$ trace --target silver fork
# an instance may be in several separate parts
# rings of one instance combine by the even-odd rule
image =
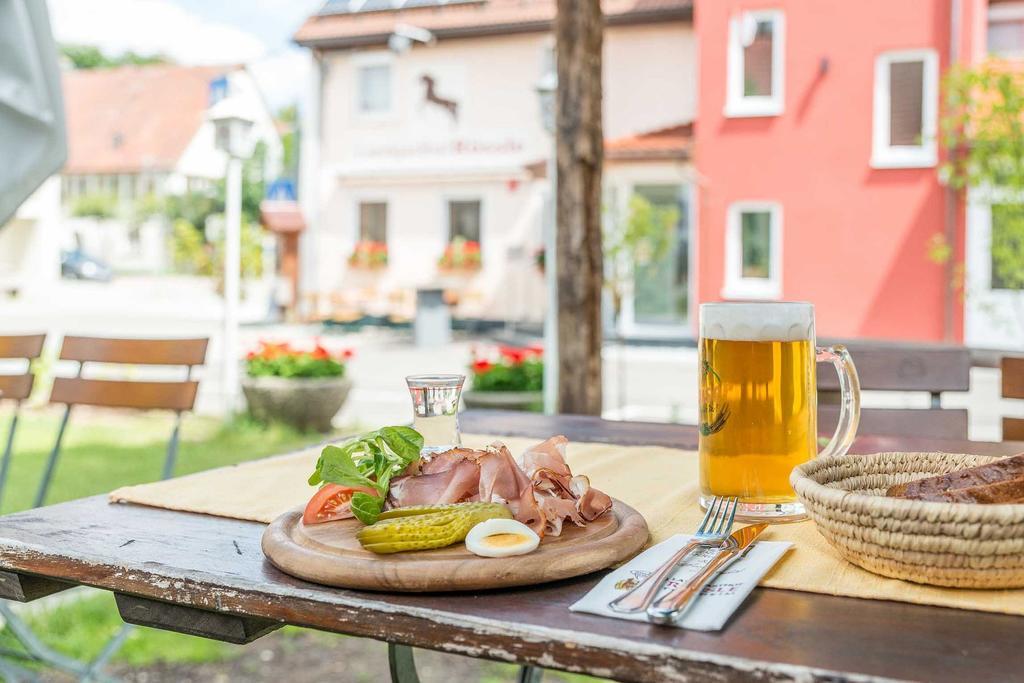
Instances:
[[[633,589],[609,603],[609,608],[620,613],[633,613],[646,611],[662,588],[672,572],[687,555],[698,547],[717,547],[728,538],[732,528],[738,504],[738,497],[715,497],[712,500],[702,521],[692,539],[656,570],[643,579]]]

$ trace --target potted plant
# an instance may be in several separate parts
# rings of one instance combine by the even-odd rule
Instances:
[[[438,267],[443,271],[464,272],[474,272],[480,270],[482,263],[480,242],[466,240],[461,237],[457,237],[448,244],[438,263]]]
[[[388,253],[386,243],[375,241],[364,240],[356,243],[355,248],[348,260],[349,267],[366,270],[376,270],[385,268],[388,263]]]
[[[543,356],[541,347],[499,347],[497,351],[480,356],[475,350],[470,367],[471,385],[469,389],[464,390],[462,396],[467,408],[495,409],[539,412],[543,407]]]
[[[344,404],[352,385],[351,379],[346,376],[346,363],[352,356],[352,350],[331,352],[318,343],[310,350],[294,349],[287,343],[260,342],[260,348],[247,354],[242,386],[250,414],[260,422],[281,421],[303,431],[313,430],[324,433],[331,431],[333,418]]]

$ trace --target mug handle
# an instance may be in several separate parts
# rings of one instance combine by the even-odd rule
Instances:
[[[825,347],[816,347],[816,362],[831,362],[838,373],[840,390],[840,411],[837,426],[832,438],[820,453],[818,457],[840,455],[846,454],[855,439],[860,417],[860,387],[858,375],[852,359],[846,347],[842,345]]]

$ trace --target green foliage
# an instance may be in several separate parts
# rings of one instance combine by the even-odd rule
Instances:
[[[223,278],[223,238],[208,242],[204,233],[188,220],[179,218],[172,224],[171,241],[171,252],[175,270],[182,273]],[[254,278],[261,277],[263,270],[262,228],[243,219],[241,227],[241,277]]]
[[[1024,289],[1024,204],[999,204],[991,206],[992,214],[991,253],[992,263],[992,288],[1009,289]]]
[[[115,196],[108,194],[97,193],[83,195],[77,198],[72,206],[71,211],[72,216],[77,217],[89,217],[103,220],[114,218],[117,214],[117,200]]]
[[[252,156],[243,162],[242,173],[242,210],[243,220],[259,225],[260,221],[260,204],[265,196],[266,180],[264,171],[266,164],[267,149],[265,143],[261,141],[256,144]],[[218,186],[219,197],[223,206],[225,196],[224,183],[220,182]]]
[[[166,201],[153,193],[149,193],[136,200],[131,212],[131,221],[133,225],[137,226],[144,223],[152,218],[165,216],[167,212]]]
[[[203,231],[207,221],[210,216],[224,213],[224,205],[223,196],[219,196],[214,192],[204,192],[192,191],[181,195],[168,196],[163,202],[163,212],[171,223],[180,220],[184,220]]]
[[[189,221],[183,218],[179,218],[173,221],[170,248],[175,271],[189,274],[210,276],[214,273],[213,258],[213,247],[206,242],[202,232]]]
[[[606,265],[605,283],[611,293],[615,317],[620,315],[625,285],[633,279],[636,268],[651,264],[665,258],[672,244],[672,232],[679,219],[678,208],[655,205],[640,195],[635,194],[630,197],[624,222],[616,216],[607,221],[603,242]]]
[[[954,189],[981,188],[1008,196],[1011,202],[992,205],[992,283],[994,287],[1016,289],[1024,288],[1024,209],[1019,202],[1024,190],[1024,73],[1002,61],[994,60],[972,67],[957,66],[951,69],[944,79],[944,109],[942,123],[945,144],[950,150],[949,160],[940,170],[941,175]]]
[[[125,65],[144,65],[169,63],[170,61],[166,56],[158,54],[148,55],[142,55],[129,50],[114,57],[107,56],[95,46],[66,44],[60,46],[60,54],[70,61],[74,69],[84,69],[107,68]]]
[[[278,120],[287,125],[288,129],[281,137],[283,151],[282,166],[283,176],[297,178],[298,164],[298,153],[299,135],[297,131],[298,119],[298,113],[296,105],[292,104],[280,109],[277,114]]]

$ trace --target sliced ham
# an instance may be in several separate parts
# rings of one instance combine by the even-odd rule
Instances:
[[[548,521],[538,502],[532,486],[524,488],[519,498],[513,501],[509,501],[509,506],[515,519],[529,527],[543,539],[548,525]]]
[[[576,500],[576,508],[579,512],[580,516],[587,521],[593,521],[612,508],[613,503],[611,497],[599,490],[591,487],[581,496]]]
[[[563,521],[567,519],[580,526],[585,526],[585,521],[577,511],[575,501],[571,499],[567,499],[548,495],[538,494],[536,498],[541,511],[545,517],[550,535],[557,536],[561,533]]]
[[[419,468],[418,473],[423,474],[432,474],[447,471],[460,462],[467,460],[475,461],[482,452],[473,449],[465,448],[455,448],[450,450],[435,454],[428,458],[422,458],[419,462]]]
[[[532,479],[535,472],[540,469],[547,469],[560,476],[571,477],[572,473],[565,461],[565,454],[568,441],[567,437],[560,435],[552,437],[541,443],[527,449],[522,456],[522,466],[527,475]]]
[[[480,500],[489,501],[508,502],[518,499],[521,495],[523,490],[531,486],[530,480],[519,467],[505,444],[498,442],[490,446],[477,460],[480,467],[480,479],[479,494]]]
[[[514,517],[541,535],[560,535],[565,519],[581,526],[607,512],[612,506],[612,498],[592,487],[586,476],[573,475],[565,460],[567,440],[565,436],[555,436],[526,450],[519,464],[504,444],[496,442],[483,450],[457,448],[422,459],[405,474],[392,480],[388,498],[388,507],[453,503],[467,501],[501,502],[508,505]]]
[[[480,468],[475,462],[464,460],[445,471],[428,474],[406,475],[392,479],[388,497],[388,501],[391,507],[404,507],[418,505],[445,504],[465,501],[478,493],[480,474]]]

